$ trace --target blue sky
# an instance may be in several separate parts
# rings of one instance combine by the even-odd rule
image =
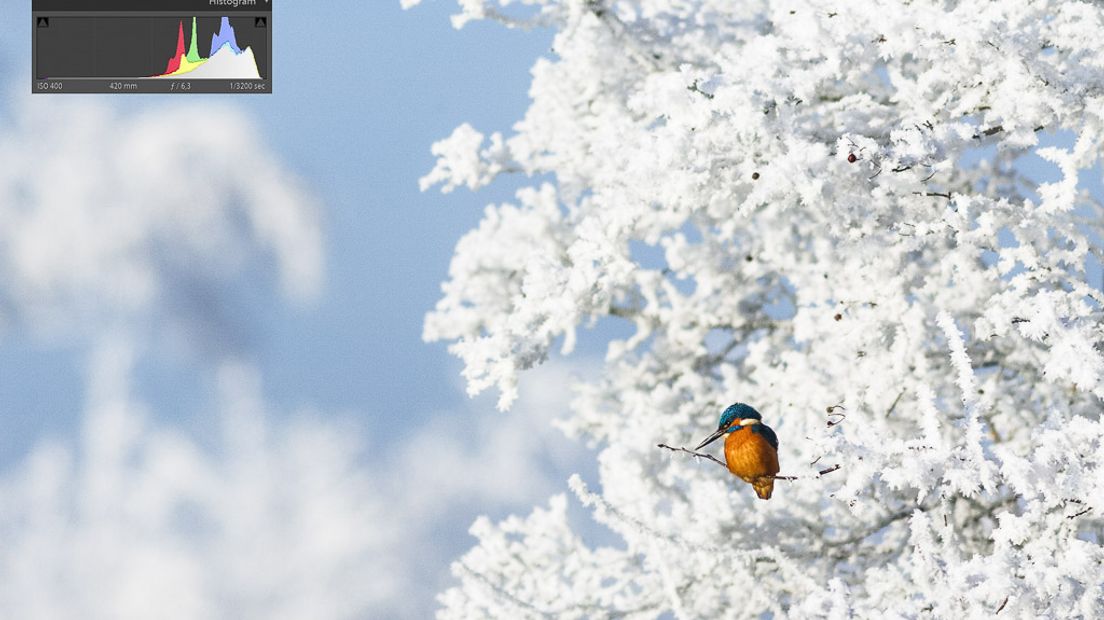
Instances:
[[[329,260],[327,291],[320,304],[308,312],[276,316],[261,354],[263,374],[271,380],[274,399],[312,403],[329,409],[375,405],[394,413],[378,421],[385,433],[400,432],[393,424],[453,404],[457,395],[446,387],[459,370],[440,345],[426,346],[420,340],[422,316],[436,301],[456,240],[479,220],[484,203],[511,196],[502,190],[484,195],[419,193],[416,180],[433,166],[429,146],[463,121],[487,128],[508,128],[527,108],[528,69],[550,44],[550,34],[513,32],[484,23],[456,32],[449,24],[452,2],[434,2],[404,13],[395,2],[328,4],[326,11],[300,5],[281,8],[276,16],[276,95],[244,103],[258,114],[267,137],[291,168],[304,175],[325,204]],[[324,41],[325,57],[319,60],[316,49]]]
[[[327,411],[380,412],[363,417],[373,437],[400,437],[406,427],[465,398],[456,388],[459,366],[440,344],[423,344],[420,337],[423,315],[437,300],[455,242],[479,221],[484,204],[512,197],[510,182],[475,195],[463,189],[446,196],[418,191],[417,180],[434,165],[429,146],[464,121],[488,131],[507,129],[527,108],[528,71],[535,59],[549,49],[551,33],[511,31],[491,24],[475,23],[458,32],[448,23],[455,4],[437,1],[404,12],[396,2],[333,2],[323,5],[286,2],[274,5],[275,95],[246,97],[209,96],[189,100],[232,102],[256,117],[265,141],[323,204],[327,263],[324,292],[316,302],[297,306],[243,298],[236,318],[247,354],[263,371],[268,399],[283,407],[311,406]],[[44,430],[63,430],[73,419],[58,419],[57,410],[76,411],[80,398],[80,358],[63,342],[28,341],[10,332],[0,357],[0,396],[8,407],[33,414],[0,422],[6,458]],[[29,55],[16,41],[29,39],[28,5],[21,3],[17,10],[3,10],[4,31],[19,33],[3,42],[5,81],[18,92],[28,88]],[[148,392],[167,402],[158,410],[185,410],[191,389],[181,388],[181,378],[192,372],[187,359],[159,359],[163,367],[146,367],[143,373]],[[111,97],[123,110],[155,108],[166,104],[166,96]]]
[[[403,606],[383,605],[381,613],[426,615],[433,607],[432,594],[447,583],[447,564],[474,543],[466,528],[479,513],[498,518],[527,508],[566,488],[567,474],[579,470],[580,449],[549,430],[549,420],[562,412],[569,369],[555,366],[524,385],[518,407],[536,422],[494,412],[495,393],[468,400],[459,376],[460,364],[440,345],[421,342],[423,316],[436,303],[456,242],[480,220],[485,204],[509,200],[526,179],[506,180],[477,194],[461,189],[448,195],[418,191],[418,179],[434,166],[430,146],[465,121],[485,132],[508,131],[528,107],[529,68],[551,46],[551,31],[515,32],[493,24],[473,23],[458,32],[449,23],[456,4],[439,0],[403,12],[397,0],[344,1],[319,4],[276,0],[274,18],[274,94],[261,96],[65,96],[54,100],[107,106],[121,127],[132,118],[164,114],[167,122],[187,106],[206,114],[229,105],[245,113],[259,131],[261,144],[320,204],[326,265],[320,296],[304,303],[288,302],[271,283],[242,278],[219,282],[200,281],[197,290],[169,296],[168,307],[134,318],[134,332],[151,338],[128,374],[135,397],[159,429],[178,429],[199,446],[218,451],[220,360],[237,359],[256,371],[269,418],[321,420],[320,428],[351,430],[365,450],[359,462],[384,499],[430,515],[410,533],[409,553],[420,566],[420,583],[407,583]],[[97,397],[88,376],[102,357],[89,354],[96,336],[74,329],[40,333],[18,324],[0,331],[0,470],[18,484],[21,468],[51,440],[70,447],[82,458],[81,430]],[[30,3],[0,0],[0,85],[0,146],[27,111],[46,110],[55,101],[29,96]],[[159,322],[174,313],[197,313],[215,326],[198,330],[192,347],[181,348],[161,339]],[[451,474],[470,475],[433,497],[423,487],[438,474],[432,464],[438,457]],[[601,351],[585,334],[575,356],[584,359]],[[248,148],[240,152],[240,166],[249,169],[260,154]],[[44,111],[63,126],[68,107]],[[514,477],[500,475],[504,463],[516,471]],[[437,434],[451,438],[447,446],[434,443]]]

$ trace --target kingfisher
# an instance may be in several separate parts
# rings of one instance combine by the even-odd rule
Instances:
[[[752,407],[743,403],[735,403],[724,410],[720,417],[717,430],[699,444],[695,450],[701,449],[724,435],[728,435],[725,441],[725,458],[728,469],[734,475],[751,484],[759,498],[765,500],[770,499],[773,489],[775,476],[779,471],[777,454],[778,440],[774,430],[762,423],[762,415]]]

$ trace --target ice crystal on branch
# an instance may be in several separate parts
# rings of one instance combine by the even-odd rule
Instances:
[[[423,184],[482,186],[509,172],[548,176],[553,183],[519,193],[517,204],[489,207],[482,225],[460,241],[439,306],[426,319],[426,338],[451,340],[473,392],[496,386],[508,408],[520,372],[543,361],[562,338],[569,349],[575,330],[606,316],[629,323],[635,334],[609,344],[604,371],[581,387],[566,428],[600,446],[600,495],[575,484],[580,499],[624,541],[620,547],[586,548],[561,516],[562,500],[524,520],[478,524],[479,545],[455,565],[459,584],[442,596],[445,617],[540,615],[563,617],[778,615],[1088,617],[1104,615],[1104,557],[1103,294],[1099,287],[1102,226],[1098,179],[1104,124],[1104,6],[1086,2],[873,2],[686,0],[552,0],[496,3],[464,0],[461,18],[549,24],[557,29],[553,55],[533,68],[532,104],[511,135],[490,141],[468,126],[434,148],[441,159]],[[714,464],[655,448],[657,442],[685,445],[709,433],[721,408],[737,400],[755,404],[780,437],[782,471],[799,479],[778,482],[773,500],[761,502]],[[644,245],[660,251],[664,265],[645,264],[632,248]],[[1036,154],[1049,181],[1024,172]],[[814,475],[829,462],[842,464],[833,476]]]

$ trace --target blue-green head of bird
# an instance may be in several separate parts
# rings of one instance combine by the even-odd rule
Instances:
[[[717,430],[694,449],[699,450],[724,435],[739,430],[745,426],[758,425],[762,419],[761,414],[751,406],[743,403],[735,403],[724,410],[720,416]]]

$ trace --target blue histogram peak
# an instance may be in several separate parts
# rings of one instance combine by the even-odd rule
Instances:
[[[209,56],[214,56],[217,51],[224,45],[230,45],[235,54],[240,54],[242,51],[237,44],[233,28],[229,22],[228,17],[223,16],[221,20],[219,31],[212,36],[212,41]]]

